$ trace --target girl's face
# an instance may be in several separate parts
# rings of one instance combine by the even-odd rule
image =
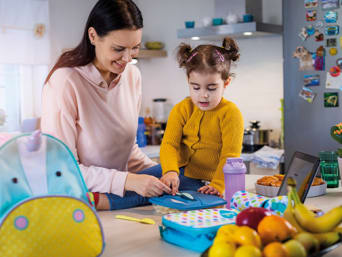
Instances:
[[[105,37],[99,37],[96,32],[94,28],[90,27],[88,31],[90,41],[95,47],[95,52],[96,56],[94,62],[95,66],[99,68],[101,73],[108,73],[119,74],[123,72],[126,66],[132,59],[138,55],[141,43],[142,33],[142,29],[134,30],[116,30],[109,32]]]
[[[230,79],[223,81],[220,73],[207,73],[192,71],[189,75],[188,81],[190,88],[190,96],[194,104],[200,109],[204,111],[208,111],[214,109],[220,102],[224,93],[224,89],[229,85]]]

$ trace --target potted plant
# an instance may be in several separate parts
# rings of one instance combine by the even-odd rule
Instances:
[[[342,122],[339,122],[341,123],[335,125],[331,127],[330,134],[332,138],[342,145]],[[342,171],[342,148],[338,148],[336,152],[338,156],[338,160],[340,172]]]

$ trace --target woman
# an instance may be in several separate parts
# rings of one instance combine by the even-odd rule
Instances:
[[[139,70],[128,62],[138,54],[141,42],[143,21],[139,8],[130,0],[100,0],[93,8],[88,18],[82,40],[76,48],[61,55],[57,62],[48,75],[43,89],[42,118],[42,130],[59,138],[70,148],[78,162],[85,181],[90,191],[95,192],[95,201],[97,209],[116,209],[127,208],[145,204],[148,202],[146,197],[157,196],[165,192],[170,193],[170,188],[164,184],[156,177],[161,175],[161,168],[141,152],[135,142],[141,98],[141,76]]]

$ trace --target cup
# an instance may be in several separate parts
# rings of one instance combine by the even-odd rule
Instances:
[[[321,161],[320,164],[320,170],[323,180],[327,183],[327,187],[330,188],[337,188],[339,185],[339,172],[338,163],[336,162],[331,162]]]
[[[185,27],[188,28],[194,28],[195,26],[195,21],[185,21]]]
[[[227,158],[226,162],[223,168],[225,184],[225,200],[227,201],[226,208],[230,208],[230,203],[233,195],[238,191],[245,190],[245,179],[246,167],[242,159],[243,158]]]

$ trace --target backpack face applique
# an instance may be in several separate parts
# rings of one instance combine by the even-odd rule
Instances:
[[[102,227],[94,209],[89,202],[90,195],[84,182],[77,163],[70,150],[59,140],[49,135],[36,132],[31,135],[21,135],[5,143],[0,149],[0,256],[37,257],[50,256],[70,256],[74,257],[85,256],[100,256],[104,249],[104,239]]]

